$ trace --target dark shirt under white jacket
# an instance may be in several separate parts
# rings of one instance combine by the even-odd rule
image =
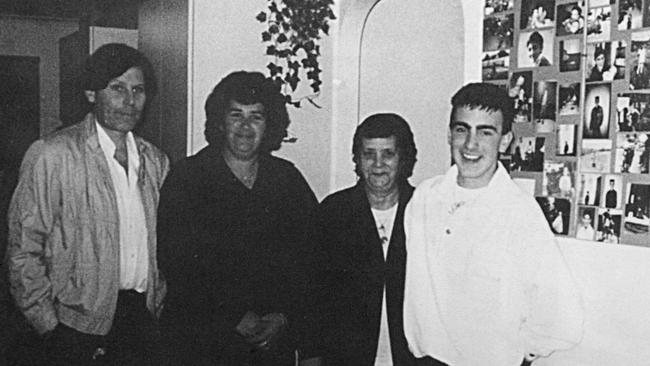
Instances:
[[[98,140],[95,116],[90,112],[83,121],[36,142],[28,150],[22,163],[19,182],[13,196],[9,212],[9,239],[6,260],[10,276],[11,290],[18,306],[37,331],[43,333],[54,329],[59,322],[84,333],[106,335],[111,327],[116,307],[120,282],[119,273],[120,253],[119,217],[115,190],[105,155]],[[153,314],[158,314],[166,291],[165,283],[157,270],[156,251],[156,213],[161,187],[169,168],[169,162],[165,154],[149,142],[135,136],[140,162],[138,184],[146,221],[148,254],[149,259],[146,296],[147,309]]]

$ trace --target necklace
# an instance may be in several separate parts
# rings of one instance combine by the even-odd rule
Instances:
[[[377,229],[382,245],[387,245],[390,239],[390,235],[392,230],[392,222],[395,217],[397,206],[396,204],[387,210],[381,210],[373,209],[373,214],[377,228]]]

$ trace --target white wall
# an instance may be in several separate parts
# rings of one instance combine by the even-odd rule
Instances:
[[[463,22],[461,2],[433,2],[429,0],[413,0],[406,2],[399,0],[382,0],[375,6],[367,20],[361,47],[359,109],[360,121],[372,114],[380,112],[391,112],[399,114],[408,121],[414,134],[418,155],[411,183],[416,185],[422,180],[444,172],[449,165],[449,153],[446,130],[449,118],[451,96],[463,82],[463,66],[464,55],[462,26]]]
[[[39,72],[40,80],[40,132],[41,136],[48,134],[60,126],[59,113],[59,60],[58,39],[78,31],[78,22],[62,20],[48,20],[24,18],[0,17],[0,54],[11,56],[31,56],[40,58]]]

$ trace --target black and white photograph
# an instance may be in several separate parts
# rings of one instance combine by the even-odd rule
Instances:
[[[585,26],[584,7],[584,2],[574,2],[570,3],[557,5],[557,35],[560,36],[582,33]]]
[[[597,84],[587,84],[585,88],[585,102],[583,126],[583,131],[582,135],[583,139],[604,139],[609,138],[609,131],[611,88],[611,84],[607,83],[601,83]]]
[[[537,29],[551,27],[555,26],[555,0],[540,0],[538,1],[522,1],[521,5],[520,28],[523,29]]]
[[[572,124],[557,124],[556,127],[556,147],[555,156],[575,156],[576,154],[577,126]]]
[[[578,115],[580,112],[580,94],[581,84],[578,82],[574,83],[565,83],[559,84],[559,115],[561,116]]]
[[[650,131],[650,93],[623,93],[618,95],[617,100],[617,132],[645,132]]]
[[[510,49],[497,50],[499,51],[484,52],[482,62],[482,76],[483,80],[503,80],[507,79],[510,65]]]
[[[632,90],[650,89],[650,59],[648,58],[650,55],[650,31],[644,31],[642,32],[636,32],[631,34],[631,53],[632,57],[631,62],[631,67],[629,71],[629,88]]]
[[[562,40],[559,42],[560,56],[559,64],[560,72],[565,72],[578,71],[581,65],[582,41],[581,39],[574,38],[570,39]]]
[[[602,173],[611,173],[611,167],[612,141],[608,139],[582,139],[581,158],[581,163],[580,168],[581,172]]]
[[[642,0],[619,0],[618,17],[618,30],[628,30],[641,28],[643,25],[642,4]]]
[[[587,16],[587,40],[590,42],[606,41],[610,39],[611,33],[611,8],[609,0],[597,1],[589,0],[589,10]]]
[[[549,133],[553,132],[556,119],[557,109],[557,81],[536,81],[533,85],[533,119],[535,126],[536,132],[541,133]]]
[[[576,220],[576,238],[583,240],[595,240],[595,235],[596,231],[595,227],[596,217],[596,208],[592,207],[578,206],[578,214]]]
[[[514,14],[504,14],[485,18],[483,25],[483,51],[485,52],[494,51],[513,48],[513,38],[514,34],[513,27]]]
[[[614,172],[619,173],[632,173],[641,174],[648,173],[648,166],[650,154],[650,146],[649,135],[645,133],[625,132],[618,132],[616,138],[616,154]]]
[[[586,63],[588,72],[586,79],[587,82],[592,82],[613,81],[618,75],[620,79],[624,73],[619,73],[617,69],[613,64],[611,42],[602,42],[600,43],[589,43],[587,46],[587,61]]]
[[[576,163],[574,162],[566,162],[544,161],[544,168],[542,186],[542,195],[569,199],[572,200],[576,193],[574,176]]]
[[[542,210],[551,230],[556,234],[561,235],[567,235],[569,231],[570,218],[571,212],[571,203],[568,199],[558,198],[550,196],[545,196],[541,197],[535,197]]]
[[[603,208],[598,208],[598,220],[596,236],[596,241],[611,244],[620,244],[621,228],[622,211],[613,209]]]
[[[519,34],[517,59],[519,68],[552,66],[553,62],[554,49],[553,45],[554,41],[554,33],[553,29],[548,29],[544,30],[538,30],[527,32],[522,32]]]
[[[526,137],[519,136],[511,145],[511,164],[510,171],[523,171],[540,172],[543,170],[545,143],[545,138],[532,136]]]
[[[600,202],[602,176],[598,174],[588,174],[581,173],[579,176],[579,187],[577,198],[578,196],[578,203],[582,205],[591,206],[598,206]]]
[[[601,206],[607,208],[611,208],[616,209],[621,208],[622,204],[622,176],[617,174],[604,175],[602,181],[603,184]]]
[[[623,243],[637,245],[650,246],[650,241],[648,235],[650,224],[650,185],[646,184],[641,184],[629,183],[627,188],[626,199],[624,210]]]
[[[500,13],[505,11],[512,10],[514,5],[514,0],[485,0],[485,4],[484,13],[487,16],[497,13]]]
[[[517,123],[531,122],[532,98],[532,71],[524,71],[522,72],[516,72],[511,74],[508,91],[509,95],[513,102],[514,115],[514,122]]]

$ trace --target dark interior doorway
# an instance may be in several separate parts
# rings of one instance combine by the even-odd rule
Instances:
[[[34,364],[41,357],[32,347],[24,346],[33,342],[35,336],[29,333],[26,324],[13,305],[8,294],[6,270],[2,264],[7,242],[7,211],[12,192],[16,186],[20,164],[24,154],[31,143],[39,137],[40,119],[39,57],[0,56],[0,364]],[[27,363],[13,362],[18,359],[23,360]],[[12,355],[7,353],[12,349]]]

